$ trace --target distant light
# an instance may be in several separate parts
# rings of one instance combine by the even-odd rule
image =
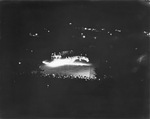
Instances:
[[[50,32],[50,30],[47,31]]]
[[[95,40],[97,37],[94,37]]]
[[[121,30],[118,30],[118,32],[121,32]]]
[[[135,50],[138,50],[138,48],[135,48]]]
[[[70,25],[72,25],[71,21],[69,24]]]
[[[150,36],[150,33],[147,33],[147,36]]]
[[[51,86],[47,84],[47,87]]]
[[[52,74],[53,77],[55,77],[55,74]]]
[[[105,30],[103,27],[101,30]]]
[[[29,33],[29,36],[33,36],[34,37],[38,36],[38,33],[32,34],[33,33]]]
[[[19,66],[21,63],[22,62],[18,62]]]
[[[86,26],[84,29],[85,30],[87,30]]]
[[[88,30],[91,30],[91,28],[88,28]]]
[[[104,74],[103,77],[105,80],[107,77],[107,75]]]
[[[30,51],[33,52],[33,50]]]
[[[121,30],[115,29],[115,31],[120,32],[121,32]]]
[[[144,35],[145,34],[148,36],[150,36],[150,32],[144,31]]]
[[[109,34],[112,35],[112,33]]]
[[[83,35],[83,33],[80,34]]]
[[[83,36],[84,39],[86,36]]]

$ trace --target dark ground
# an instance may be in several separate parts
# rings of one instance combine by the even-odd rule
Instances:
[[[0,45],[1,49],[0,72],[0,112],[1,118],[42,118],[65,117],[87,117],[92,118],[96,117],[100,118],[136,118],[143,119],[148,118],[149,112],[149,76],[148,72],[149,60],[149,37],[143,34],[144,30],[149,32],[149,6],[146,5],[139,2],[71,2],[1,2],[1,19],[0,23],[1,27]],[[41,65],[41,61],[50,58],[50,53],[71,49],[77,52],[86,51],[93,63],[97,66],[96,70],[97,74],[101,79],[100,81],[87,81],[76,79],[59,79],[46,77],[42,77],[39,73],[34,74],[30,73],[34,70],[39,70],[37,66]],[[71,30],[76,26],[80,27],[85,26],[89,27],[91,26],[98,29],[105,28],[111,31],[112,29],[121,28],[123,33],[114,35],[110,37],[103,33],[97,34],[99,38],[95,41],[89,39],[88,37],[85,41],[79,37],[80,31]],[[40,33],[38,37],[34,37],[28,36],[30,32],[34,33],[36,32]],[[138,63],[137,60],[141,55],[145,55],[145,57],[142,61]],[[46,28],[50,29],[50,34],[46,33],[43,29]],[[111,70],[107,69],[109,65],[113,68]],[[71,22],[73,23],[71,27],[67,24]],[[108,59],[108,66],[104,61]],[[94,34],[87,33],[87,35],[91,36]],[[71,38],[73,34],[76,38]],[[21,61],[21,66],[17,63]],[[106,74],[107,78],[102,77]],[[133,50],[137,47],[137,51]],[[30,52],[31,48],[34,52]],[[93,44],[94,48],[90,47]]]

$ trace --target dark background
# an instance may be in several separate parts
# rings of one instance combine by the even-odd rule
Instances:
[[[110,2],[18,2],[12,1],[14,2],[1,2],[0,6],[1,10],[0,17],[1,32],[0,39],[0,57],[1,55],[0,64],[0,114],[2,118],[14,117],[15,118],[38,118],[61,117],[91,117],[114,118],[148,118],[149,98],[148,66],[149,48],[149,37],[143,34],[144,30],[149,32],[149,6],[140,2],[122,2],[116,1]],[[37,72],[34,76],[31,72],[34,70],[38,71],[42,61],[49,58],[51,52],[55,52],[72,49],[78,53],[84,51],[88,54],[91,61],[97,66],[96,71],[97,75],[102,80],[98,81],[92,81],[61,79],[43,77]],[[122,34],[116,34],[110,37],[102,33],[98,35],[98,39],[94,41],[89,38],[83,40],[77,35],[81,32],[72,29],[77,26],[81,27],[84,26],[89,27],[91,26],[97,29],[105,28],[110,30],[122,28]],[[38,32],[39,37],[33,37],[29,36],[30,32],[34,33]],[[138,63],[137,59],[144,54],[145,59]],[[50,29],[50,33],[44,32],[44,28]],[[109,60],[109,64],[104,63],[107,58]],[[107,69],[109,65],[113,68],[111,70]],[[102,77],[105,73],[108,78]],[[93,34],[87,33],[89,37]],[[95,48],[90,48],[91,44]],[[17,63],[21,61],[21,66]],[[33,53],[29,52],[32,48]],[[71,26],[67,25],[71,22]],[[76,36],[72,39],[72,35]],[[134,48],[138,48],[137,52]],[[47,84],[51,85],[47,88]]]

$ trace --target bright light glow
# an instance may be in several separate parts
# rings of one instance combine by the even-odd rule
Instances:
[[[144,54],[140,56],[137,60],[138,63],[140,63],[146,59],[146,55]]]
[[[69,24],[70,25],[72,25],[71,21]]]
[[[85,36],[82,37],[85,38]]]
[[[144,31],[143,33],[147,35],[149,37],[150,36],[150,32]]]
[[[29,36],[36,37],[38,37],[38,33],[32,34],[33,33],[29,33]]]
[[[60,78],[70,78],[68,79],[76,78],[83,79],[87,80],[96,79],[95,74],[95,67],[91,64],[93,63],[89,63],[89,59],[85,56],[75,56],[62,58],[64,54],[68,53],[73,52],[71,49],[71,51],[67,51],[59,52],[58,55],[56,53],[52,53],[51,57],[52,59],[51,61],[47,61],[45,60],[41,62],[44,64],[39,67],[42,71],[40,72],[44,75],[42,76],[50,76]]]
[[[50,62],[46,61],[41,62],[44,63],[46,66],[51,67],[58,67],[67,65],[78,66],[89,66],[92,64],[88,63],[78,62],[75,60],[79,60],[79,61],[83,60],[87,62],[89,62],[89,59],[83,56],[77,56],[66,58],[60,58],[62,57],[58,55],[54,56],[57,58]]]
[[[150,33],[147,33],[147,36],[150,36]]]

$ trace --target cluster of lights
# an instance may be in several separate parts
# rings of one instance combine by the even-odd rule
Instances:
[[[76,76],[72,75],[68,75],[54,74],[46,74],[46,73],[42,75],[45,77],[55,78],[62,79],[82,79],[86,81],[89,80],[96,80],[97,79],[96,76],[90,77],[80,75]]]
[[[74,28],[78,30],[79,30],[83,31],[81,33],[81,37],[84,39],[86,39],[86,35],[82,33],[85,31],[89,31],[98,33],[99,32],[104,32],[110,35],[111,36],[113,36],[113,33],[109,31],[105,28],[97,29],[93,27],[81,27],[75,26]],[[114,29],[114,33],[115,32],[121,33],[123,31],[120,29]],[[96,40],[97,38],[97,36],[93,36],[93,39]],[[69,25],[72,25],[72,23],[69,23]],[[149,35],[150,35],[150,34],[149,33]]]
[[[117,32],[121,32],[121,30],[117,29],[114,30]]]
[[[57,55],[55,52],[51,54],[51,57],[53,60],[58,59],[62,59],[62,55],[68,54],[67,53],[72,53],[73,51],[72,50],[69,52],[70,51],[65,51],[59,52]],[[77,60],[81,61],[85,60],[83,61],[89,62],[89,59],[85,56],[87,55],[83,56],[82,57],[82,53],[81,56],[76,56],[64,58],[64,59],[68,59],[73,61],[73,62]]]
[[[81,26],[81,30],[85,31],[89,31],[100,32],[98,30],[94,28],[82,27]]]
[[[78,61],[76,60],[89,62],[89,59],[83,56],[76,56],[72,57],[62,58],[62,56],[60,55],[54,55],[53,57],[52,55],[53,61],[50,62],[46,61],[42,61],[42,63],[49,67],[59,67],[67,65],[76,66],[89,66],[92,64],[88,63],[76,62]]]
[[[94,66],[90,63],[89,64],[89,60],[86,56],[79,55],[81,56],[77,56],[67,57],[63,58],[63,55],[74,52],[72,50],[70,51],[65,51],[59,52],[57,55],[55,52],[51,54],[51,57],[52,61],[42,61],[43,65],[42,65],[38,68],[42,69],[41,74],[42,72],[43,76],[47,76],[55,78],[68,79],[82,79],[89,80],[96,79],[95,74],[95,70]]]
[[[107,33],[111,36],[112,35],[114,35],[112,33],[108,31]],[[105,29],[104,28],[104,30],[105,30]]]
[[[81,30],[86,31],[93,31],[98,32],[107,30],[104,28],[102,28],[99,30],[95,28],[82,27],[81,28]],[[116,32],[121,32],[121,30],[119,29],[115,29]],[[80,27],[75,27],[79,29],[80,29]],[[108,33],[110,33],[109,30]],[[111,34],[112,34],[112,33],[111,32]]]
[[[103,77],[105,80],[107,77],[107,75],[104,74]]]
[[[35,34],[29,33],[29,36],[36,37],[40,36],[37,34],[39,33],[33,33]]]
[[[84,31],[89,31],[96,32],[106,31],[106,34],[107,33],[111,36],[114,34],[109,31],[108,30],[107,32],[105,28],[102,28],[99,30],[95,28],[89,27],[75,27],[75,29],[76,29]],[[114,29],[115,32],[121,33],[123,31],[119,29]],[[85,40],[86,36],[82,33],[81,34],[82,38],[84,38]],[[95,37],[92,38],[97,39],[96,35]]]
[[[84,31],[93,31],[98,32],[98,30],[94,28],[92,28],[82,27],[81,29]]]
[[[82,32],[81,34],[82,38],[86,38],[86,37]]]
[[[145,34],[150,37],[150,32],[144,31],[144,35]]]
[[[56,53],[52,53],[51,58],[54,59],[61,59],[63,57],[59,54],[58,56]]]
[[[46,28],[43,29],[46,30],[48,32],[49,32],[51,31]]]
[[[34,37],[39,37],[39,34],[37,32],[33,33],[32,34],[30,31],[29,36]],[[45,28],[43,29],[49,33],[51,31],[49,29]]]
[[[73,53],[73,50],[69,50],[71,51],[63,51],[58,53],[58,55],[55,53],[57,52],[51,53],[51,58],[54,59],[58,59],[62,58],[62,56]]]

